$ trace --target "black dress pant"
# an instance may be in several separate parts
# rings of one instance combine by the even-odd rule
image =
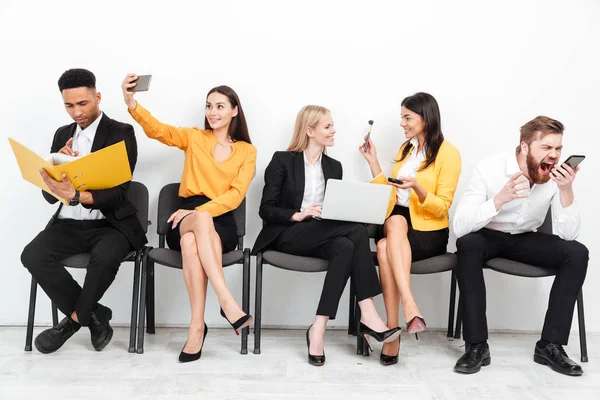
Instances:
[[[274,250],[294,255],[314,257],[328,260],[329,267],[327,271],[317,311],[317,315],[327,316],[331,319],[335,319],[340,298],[348,280],[351,276],[354,283],[357,300],[361,301],[381,293],[381,288],[371,252],[366,227],[362,224],[338,221],[309,219],[295,224],[287,228],[279,235],[274,244]]]
[[[487,340],[488,336],[486,316],[486,291],[482,267],[486,261],[497,257],[556,270],[556,275],[551,290],[541,338],[550,342],[563,345],[567,344],[571,326],[576,299],[585,280],[589,256],[587,248],[579,242],[564,240],[555,235],[537,232],[531,232],[515,235],[487,229],[483,229],[458,239],[457,244],[458,269],[457,275],[463,309],[464,339],[467,343],[475,343]],[[505,292],[510,295],[510,287]],[[517,315],[520,310],[514,310]]]
[[[21,256],[21,261],[61,312],[69,316],[75,311],[81,325],[86,326],[99,301],[115,278],[122,260],[132,249],[130,243],[124,235],[105,220],[86,221],[67,219],[57,219],[53,224],[41,232],[24,249]],[[79,253],[91,253],[83,288],[76,282],[60,261]]]

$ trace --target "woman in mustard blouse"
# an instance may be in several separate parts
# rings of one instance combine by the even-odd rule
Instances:
[[[256,149],[251,143],[243,111],[237,94],[227,86],[215,87],[208,92],[206,101],[204,129],[177,127],[161,123],[134,99],[134,93],[127,90],[135,85],[136,74],[128,74],[122,84],[123,95],[130,114],[142,127],[147,136],[168,145],[178,147],[186,153],[179,193],[181,203],[178,210],[169,217],[172,227],[166,239],[169,248],[182,251],[184,280],[189,294],[192,315],[186,343],[179,357],[180,362],[199,360],[208,328],[204,322],[207,281],[211,282],[221,306],[221,313],[236,331],[251,324],[253,317],[244,313],[227,288],[222,269],[222,254],[235,249],[237,244],[236,226],[232,213],[242,202],[255,173],[256,159]]]
[[[388,217],[376,236],[378,260],[388,326],[398,326],[399,301],[401,301],[408,333],[418,333],[426,329],[425,321],[417,306],[410,287],[411,262],[424,259],[445,253],[449,235],[449,222],[448,213],[457,185],[461,169],[461,160],[459,151],[445,139],[442,133],[439,107],[434,97],[426,93],[417,93],[404,99],[401,105],[401,124],[406,140],[399,149],[390,177],[399,180],[402,184],[390,183],[382,171],[374,145],[370,139],[367,152],[364,143],[359,149],[369,164],[373,177],[373,183],[390,184],[396,187],[391,196],[388,211]],[[392,365],[398,362],[399,341],[385,344],[380,357],[380,362],[385,365]]]

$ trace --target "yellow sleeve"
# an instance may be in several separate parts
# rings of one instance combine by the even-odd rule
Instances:
[[[196,210],[208,212],[211,216],[215,217],[237,208],[241,203],[245,197],[252,180],[255,174],[256,166],[256,160],[257,152],[255,146],[249,146],[250,148],[245,157],[240,167],[237,175],[231,182],[229,190],[212,200],[196,208]]]
[[[388,204],[388,208],[386,214],[386,219],[391,214],[395,205],[396,201],[396,190],[392,190]],[[382,172],[374,178],[372,179],[370,183],[377,184],[388,184],[387,178],[383,172]]]
[[[424,202],[422,203],[418,202],[418,205],[428,212],[439,218],[446,216],[452,203],[458,182],[461,170],[461,157],[459,151],[453,147],[449,147],[448,152],[442,156],[438,155],[436,162],[441,162],[440,170],[436,184],[436,189],[435,193],[428,192]]]
[[[183,150],[187,148],[189,143],[188,136],[189,131],[194,133],[195,129],[178,127],[164,124],[151,115],[150,112],[143,107],[138,102],[135,110],[128,109],[128,111],[133,118],[138,122],[143,129],[146,135],[150,138],[155,139],[169,146],[175,146]]]

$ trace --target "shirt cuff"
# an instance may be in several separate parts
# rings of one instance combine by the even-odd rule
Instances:
[[[370,183],[382,184],[386,184],[387,182],[387,180],[383,172],[381,172],[381,173],[372,179]]]
[[[492,198],[491,198],[481,205],[481,219],[486,220],[488,220],[492,218],[498,214],[498,210],[496,210],[496,207],[494,203],[494,199]]]
[[[570,206],[566,207],[559,206],[557,212],[556,218],[571,218],[575,217],[579,215],[579,211],[576,203],[574,199],[574,201]]]

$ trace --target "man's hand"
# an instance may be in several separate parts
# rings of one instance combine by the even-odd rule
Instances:
[[[496,194],[493,199],[497,211],[504,205],[510,202],[515,199],[520,198],[525,198],[529,196],[526,194],[517,194],[518,191],[524,190],[529,188],[529,181],[524,177],[521,171],[511,177],[509,181],[505,185],[500,192]]]
[[[556,183],[559,190],[559,196],[562,207],[566,208],[573,204],[574,200],[574,193],[572,188],[572,184],[580,167],[573,169],[567,164],[563,162],[563,164],[552,169],[549,177]]]
[[[551,170],[550,177],[557,185],[559,190],[563,191],[572,189],[572,184],[575,178],[578,171],[579,171],[579,167],[572,169],[568,164],[564,163],[561,165],[556,166]]]
[[[315,203],[305,208],[303,211],[294,213],[291,219],[291,220],[296,222],[300,222],[308,218],[315,217],[320,217],[321,213],[322,204],[318,203]]]
[[[73,185],[69,180],[65,174],[62,175],[62,181],[57,181],[52,178],[44,169],[40,169],[40,174],[48,187],[52,193],[59,197],[68,201],[74,197],[76,191]]]
[[[73,140],[75,139],[71,138],[66,142],[66,144],[59,150],[58,154],[59,153],[75,157],[79,155],[79,151],[73,151],[72,146]]]

